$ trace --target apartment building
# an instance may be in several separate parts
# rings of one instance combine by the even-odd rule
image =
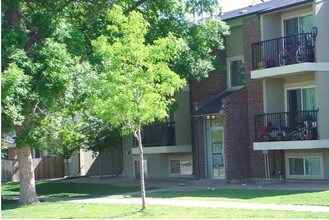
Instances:
[[[252,64],[251,79],[261,80],[263,85],[263,114],[255,115],[255,139],[253,145],[254,151],[261,151],[266,155],[277,155],[271,159],[273,163],[266,164],[269,168],[265,175],[271,177],[271,167],[274,163],[286,179],[329,179],[329,99],[327,95],[329,91],[329,65],[328,40],[329,28],[328,24],[329,16],[329,2],[325,0],[313,0],[311,1],[290,1],[295,3],[291,5],[286,5],[287,1],[277,1],[273,6],[262,11],[260,15],[261,33],[261,41],[252,44]]]
[[[157,123],[143,127],[146,178],[189,177],[204,179],[221,179],[229,181],[238,181],[244,179],[269,179],[274,178],[297,179],[329,179],[329,100],[326,96],[329,92],[329,55],[328,51],[329,37],[329,0],[273,0],[221,14],[220,18],[231,27],[231,35],[225,39],[225,50],[219,56],[226,69],[198,82],[190,82],[189,87],[175,96],[180,108],[173,112],[166,123]],[[123,158],[124,176],[138,178],[139,151],[132,136],[123,138]]]
[[[329,179],[328,137],[329,119],[327,114],[329,106],[328,89],[329,78],[328,71],[328,39],[329,27],[326,23],[329,19],[328,8],[329,2],[316,0],[274,0],[225,13],[220,16],[231,28],[231,35],[226,38],[226,49],[221,60],[226,67],[226,71],[212,75],[200,82],[191,83],[191,97],[193,118],[192,123],[193,133],[192,133],[195,176],[199,178],[235,180],[246,179],[265,179],[276,178],[299,179]]]

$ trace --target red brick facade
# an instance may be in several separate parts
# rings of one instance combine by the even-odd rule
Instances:
[[[224,110],[224,141],[225,163],[225,179],[241,179],[250,178],[250,157],[249,153],[248,120],[248,109],[247,107],[248,103],[247,90],[248,89],[244,88],[228,97],[223,100]]]
[[[190,82],[190,86],[191,102],[192,108],[211,97],[225,90],[227,86],[226,76],[226,72],[225,71],[221,71],[221,72],[215,74],[211,74],[206,78],[203,79],[199,81],[192,81]],[[222,52],[219,56],[219,57],[221,61],[221,65],[225,66],[226,64],[225,52]]]
[[[263,113],[263,99],[262,80],[251,80],[250,72],[252,68],[252,59],[251,44],[260,41],[260,21],[257,15],[243,19],[242,31],[243,35],[243,44],[244,68],[246,83],[245,87],[222,100],[224,113],[224,140],[225,178],[229,180],[236,179],[265,178],[264,156],[262,152],[253,150],[253,143],[255,138],[254,127],[254,116]],[[206,148],[205,117],[200,116],[192,119],[192,140],[194,160],[194,173],[197,178],[206,178]],[[212,75],[200,82],[192,82],[190,88],[192,109],[197,104],[227,89],[227,78],[226,72]],[[282,152],[279,151],[275,152],[271,151],[269,155],[271,174],[276,175],[281,171],[283,174],[282,166],[284,161]],[[226,64],[225,58],[222,56],[222,65]]]
[[[250,73],[252,69],[252,57],[251,44],[257,42],[261,41],[260,32],[260,22],[258,16],[252,16],[254,17],[244,19],[243,24],[243,32],[244,36],[243,49],[245,61],[244,66],[245,70],[246,84],[248,91],[248,106],[249,128],[249,144],[251,169],[250,176],[253,178],[265,178],[265,173],[264,156],[261,151],[253,151],[253,144],[255,137],[254,116],[263,113],[263,95],[262,80],[258,80],[252,79]],[[272,158],[273,154],[268,155],[270,159],[270,163],[273,163]]]
[[[194,176],[201,179],[205,179],[206,177],[206,160],[205,162],[206,154],[206,150],[205,139],[206,135],[205,130],[205,118],[203,117],[194,117],[192,120],[192,144],[193,162]]]
[[[253,142],[255,138],[254,121],[254,117],[255,115],[263,113],[263,101],[262,80],[251,80],[250,72],[252,69],[252,58],[251,45],[252,43],[260,41],[260,23],[259,19],[255,16],[244,19],[243,32],[244,36],[243,49],[245,61],[244,63],[246,84],[248,89],[248,106],[249,128],[249,144],[251,168],[250,176],[256,178],[265,176],[264,172],[265,172],[263,156],[262,151],[253,151]]]
[[[223,91],[227,88],[226,71],[222,71],[218,73],[211,74],[206,78],[199,81],[190,81],[190,87],[191,109],[193,111],[196,106],[211,97]],[[198,117],[192,117],[192,145],[194,176],[202,179],[206,178],[206,134],[205,130],[206,126],[205,121],[205,117],[202,116]],[[225,51],[224,51],[219,54],[219,58],[221,62],[221,65],[225,66],[226,62]]]

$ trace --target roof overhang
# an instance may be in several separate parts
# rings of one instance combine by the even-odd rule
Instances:
[[[236,91],[234,90],[226,90],[214,96],[213,96],[205,101],[196,106],[194,112],[193,111],[193,116],[202,116],[214,114],[218,114],[223,109],[222,100]]]

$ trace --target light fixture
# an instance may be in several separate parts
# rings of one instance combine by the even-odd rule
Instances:
[[[216,115],[207,115],[206,118],[208,120],[212,120],[216,119]]]

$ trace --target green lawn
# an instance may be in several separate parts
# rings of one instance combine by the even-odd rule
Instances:
[[[190,200],[188,199],[197,200],[226,201],[250,202],[257,203],[289,204],[304,205],[314,205],[329,206],[329,190],[325,191],[310,191],[288,190],[267,190],[259,189],[255,190],[249,189],[221,189],[219,188],[214,190],[198,190],[190,191],[168,192],[160,192],[156,193],[148,194],[148,197],[159,198],[166,198],[179,199]]]
[[[66,198],[83,197],[100,197],[112,195],[126,194],[132,192],[138,192],[140,187],[123,187],[101,184],[86,184],[55,182],[37,182],[37,189],[38,195],[53,197],[59,201],[49,201],[27,206],[22,206],[18,205],[17,201],[4,200],[0,207],[2,208],[1,215],[2,218],[14,218],[18,219],[27,218],[31,219],[62,218],[96,219],[115,218],[130,218],[134,219],[139,218],[160,218],[164,219],[177,218],[240,218],[304,218],[309,219],[314,218],[329,219],[329,213],[294,212],[290,211],[254,210],[211,208],[198,208],[184,207],[162,206],[148,206],[147,212],[139,212],[140,205],[96,204],[77,204],[66,201],[60,201],[60,197]],[[255,202],[260,203],[295,204],[316,205],[329,205],[329,191],[309,191],[275,190],[222,189],[217,189],[215,190],[203,190],[172,192],[161,192],[148,194],[147,197],[202,200],[223,201]],[[19,184],[10,182],[2,184],[2,195],[18,195],[19,189]]]
[[[69,198],[80,197],[92,197],[105,196],[135,192],[139,192],[140,188],[139,186],[133,186],[123,187],[105,184],[98,184],[76,183],[50,182],[37,182],[36,187],[38,196],[61,197]],[[14,182],[2,183],[2,196],[12,196],[19,195],[19,183]]]
[[[136,219],[140,218],[161,219],[195,219],[234,218],[258,218],[262,219],[267,218],[272,218],[277,219],[282,218],[286,219],[290,218],[305,219],[310,219],[314,218],[321,219],[325,219],[329,218],[329,213],[292,212],[288,211],[256,210],[225,209],[219,208],[194,208],[165,206],[148,206],[147,210],[143,212],[140,212],[140,205],[120,205],[112,204],[108,205],[104,204],[75,204],[68,202],[44,202],[39,204],[27,206],[9,205],[2,206],[2,218],[15,218],[21,219],[25,218],[32,219],[55,219],[63,218],[66,219],[74,218],[85,219],[106,219],[111,218]]]

